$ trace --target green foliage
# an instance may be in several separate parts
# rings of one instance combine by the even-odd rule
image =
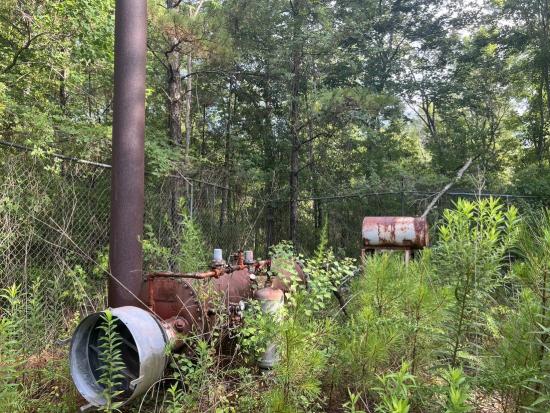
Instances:
[[[428,369],[433,365],[438,345],[434,338],[442,334],[446,317],[445,312],[447,297],[446,290],[437,288],[431,264],[431,255],[427,252],[406,267],[401,257],[387,254],[374,255],[364,262],[364,275],[354,280],[351,285],[349,309],[349,319],[342,326],[337,339],[338,349],[335,353],[339,361],[339,380],[347,386],[360,392],[367,392],[375,383],[373,378],[405,360],[409,360],[411,372]]]
[[[445,407],[445,413],[467,413],[473,410],[468,401],[470,397],[469,388],[466,382],[466,378],[461,369],[456,369],[450,368],[446,373],[444,377],[448,384],[447,401]]]
[[[296,304],[304,307],[304,312],[308,317],[315,313],[324,312],[334,310],[329,304],[334,304],[334,293],[339,291],[343,280],[351,278],[354,274],[356,267],[356,263],[354,259],[345,258],[338,261],[331,249],[323,251],[319,248],[313,258],[304,260],[303,265],[303,269],[304,273],[309,275],[308,280],[308,294],[298,297],[292,297]],[[324,246],[321,242],[320,246]],[[300,303],[296,302],[300,300]]]
[[[180,202],[180,215],[182,220],[181,225],[181,239],[179,253],[177,259],[177,265],[181,272],[195,272],[204,269],[208,262],[208,252],[200,226],[187,211],[182,198]]]
[[[150,225],[145,225],[145,236],[142,242],[144,257],[144,266],[146,270],[156,270],[170,268],[172,262],[180,272],[191,272],[202,271],[207,266],[209,253],[207,249],[204,237],[200,226],[190,214],[185,204],[185,199],[181,198],[179,202],[179,216],[180,222],[174,227],[169,222],[168,217],[164,217],[165,225],[171,227],[171,241],[173,245],[166,246],[161,241]]]
[[[264,395],[265,405],[265,410],[275,413],[281,413],[301,411],[307,411],[315,408],[321,400],[321,380],[326,367],[327,355],[325,348],[330,329],[323,322],[304,319],[297,311],[290,310],[288,314],[279,325],[279,330],[275,340],[280,358],[274,369],[274,377],[269,389]]]
[[[546,209],[530,216],[521,234],[519,246],[519,254],[524,260],[514,266],[514,274],[520,283],[521,293],[515,303],[514,311],[505,320],[503,333],[502,348],[498,353],[506,363],[504,371],[509,373],[510,377],[505,382],[509,386],[501,391],[508,397],[510,406],[523,407],[530,411],[546,412],[550,406],[550,400],[547,395],[550,388],[550,372],[548,362],[549,338],[549,306],[548,301],[550,273],[550,215]]]
[[[327,259],[334,257],[330,251],[322,251],[322,242],[317,254],[312,260],[304,260],[304,269],[309,275],[307,290],[297,276],[292,277],[289,291],[286,295],[287,305],[277,315],[262,313],[258,305],[253,305],[247,311],[245,317],[245,326],[241,334],[241,344],[245,350],[256,358],[265,350],[268,343],[275,344],[279,359],[271,374],[267,377],[268,389],[262,396],[258,409],[277,413],[315,410],[322,404],[322,377],[327,368],[329,352],[328,347],[330,343],[334,325],[326,310],[335,287],[331,282],[341,279],[347,272],[336,273],[343,268],[347,268],[348,260],[345,264],[331,263],[329,267]],[[274,246],[272,259],[279,263],[279,270],[285,269],[294,272],[293,266],[284,264],[294,262],[292,247],[287,242]]]
[[[404,315],[399,311],[398,302],[393,298],[404,291],[404,276],[400,262],[394,257],[387,255],[381,255],[368,259],[365,265],[365,276],[359,278],[352,283],[351,294],[352,300],[349,305],[350,318],[342,328],[338,342],[339,349],[338,353],[342,367],[341,378],[351,388],[361,392],[365,391],[374,384],[373,378],[379,370],[391,365],[394,357],[400,358],[403,343],[403,339],[401,326],[404,322]]]
[[[409,373],[409,365],[404,362],[399,371],[394,373],[389,373],[379,377],[380,387],[375,388],[380,398],[381,402],[377,406],[376,411],[382,413],[408,413],[410,409],[410,404],[409,400],[411,396],[411,392],[416,385],[415,377]]]
[[[0,409],[6,411],[20,411],[20,407],[24,397],[24,393],[17,381],[21,376],[21,369],[22,361],[18,349],[19,344],[18,340],[21,329],[20,298],[19,287],[15,284],[8,288],[4,288],[1,292],[0,299],[3,303],[3,310],[0,316]]]
[[[475,201],[459,200],[456,205],[456,210],[445,210],[443,217],[443,221],[439,228],[439,239],[433,250],[434,262],[442,286],[450,289],[452,293],[449,310],[449,323],[444,338],[445,342],[444,346],[445,356],[453,367],[465,363],[473,367],[479,364],[477,346],[482,343],[483,337],[487,332],[483,322],[489,308],[496,303],[498,289],[503,286],[506,280],[501,271],[506,271],[504,267],[506,255],[517,239],[519,227],[517,210],[513,207],[507,209],[497,200],[491,198]]]
[[[356,406],[360,399],[360,395],[355,393],[352,393],[348,388],[348,393],[349,399],[350,400],[345,403],[344,403],[342,407],[344,408],[346,413],[366,413],[362,410],[357,410]]]
[[[497,393],[505,406],[504,411],[513,411],[517,408],[530,405],[535,398],[529,389],[532,385],[531,380],[539,374],[540,368],[539,364],[540,348],[535,332],[539,329],[538,323],[540,307],[537,298],[530,289],[525,289],[511,303],[511,308],[499,307],[497,329],[493,334],[487,350],[487,356],[484,362],[484,366],[478,378],[481,385],[489,391]]]
[[[279,329],[278,323],[278,318],[263,312],[261,306],[261,302],[254,301],[246,308],[244,325],[238,330],[239,348],[245,354],[251,358],[250,362],[256,362],[266,349],[269,343],[273,341]]]
[[[171,252],[170,248],[162,245],[155,235],[150,225],[144,227],[145,236],[142,242],[144,261],[144,269],[150,271],[158,270],[160,268],[169,268],[169,264],[171,256]]]
[[[212,344],[205,340],[200,338],[192,338],[187,342],[193,349],[193,353],[192,358],[183,354],[178,354],[173,356],[172,367],[174,371],[173,376],[178,383],[173,385],[168,393],[169,399],[169,412],[179,412],[183,410],[199,410],[201,405],[206,401],[211,401],[210,395],[202,393],[208,388],[208,384],[215,384],[216,382],[213,369],[215,362],[214,356],[215,352],[215,348]]]
[[[125,367],[121,354],[122,339],[117,330],[118,319],[112,313],[108,308],[101,315],[102,322],[98,327],[101,331],[98,347],[100,364],[98,368],[100,371],[100,376],[97,382],[103,387],[102,394],[105,401],[102,407],[102,411],[111,413],[119,410],[122,402],[116,400],[117,396],[121,395],[123,391],[118,389],[124,377],[121,372]]]

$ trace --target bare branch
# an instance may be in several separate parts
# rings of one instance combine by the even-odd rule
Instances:
[[[425,218],[428,214],[433,208],[439,199],[462,177],[465,172],[470,166],[474,158],[469,158],[463,166],[458,172],[454,179],[447,184],[439,193],[437,193],[424,212],[420,217]]]

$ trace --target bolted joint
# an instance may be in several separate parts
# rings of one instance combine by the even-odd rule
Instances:
[[[181,333],[186,332],[188,325],[187,321],[184,319],[179,317],[175,319],[173,323],[174,329],[179,333]]]

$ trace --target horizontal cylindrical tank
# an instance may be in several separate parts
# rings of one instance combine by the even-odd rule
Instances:
[[[405,247],[417,249],[423,248],[427,246],[429,242],[429,235],[427,219],[419,217],[385,217],[365,217],[363,221],[362,230],[362,236],[364,245],[368,247],[380,248]]]

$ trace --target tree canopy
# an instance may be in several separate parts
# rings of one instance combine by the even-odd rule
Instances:
[[[315,0],[267,1],[229,0],[164,1],[149,3],[147,103],[147,170],[155,176],[178,172],[187,176],[207,177],[228,188],[220,212],[220,225],[236,202],[229,192],[243,188],[287,203],[287,209],[278,211],[282,238],[295,239],[299,217],[297,200],[367,189],[433,189],[450,179],[469,157],[475,159],[469,173],[476,177],[464,186],[522,194],[548,195],[549,162],[550,74],[549,10],[545,2],[506,0],[375,0]],[[55,0],[6,0],[0,6],[0,139],[30,145],[37,154],[55,152],[109,163],[112,91],[114,0],[69,1]],[[323,206],[314,200],[315,223],[319,229]],[[266,215],[275,213],[268,204]]]

